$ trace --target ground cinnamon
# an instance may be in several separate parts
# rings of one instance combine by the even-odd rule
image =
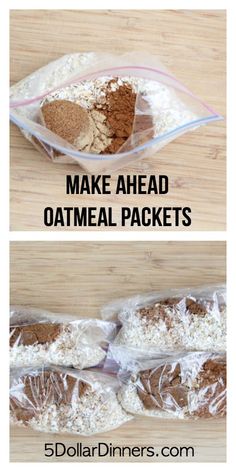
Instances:
[[[106,99],[104,104],[100,104],[96,106],[106,117],[107,124],[112,132],[112,141],[110,145],[106,147],[102,154],[112,154],[117,153],[134,131],[136,133],[151,129],[153,125],[150,114],[143,114],[135,116],[135,111],[137,95],[134,91],[131,85],[127,84],[120,85],[116,89],[117,81],[118,80],[114,79],[108,83],[108,88],[106,94]],[[142,108],[145,101],[142,97]],[[150,132],[148,137],[150,139]],[[133,129],[135,124],[135,130]]]

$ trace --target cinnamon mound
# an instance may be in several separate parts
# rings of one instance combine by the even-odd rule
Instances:
[[[135,133],[140,133],[153,127],[151,116],[143,114],[135,116],[135,110],[137,94],[133,90],[132,86],[128,84],[124,84],[113,90],[112,86],[117,84],[117,79],[113,79],[108,84],[108,89],[106,93],[106,100],[104,104],[97,105],[97,109],[103,113],[106,117],[106,122],[112,132],[112,143],[101,153],[106,154],[113,154],[117,153],[133,132],[134,122],[135,124]],[[147,132],[150,134],[145,137],[146,140],[152,138],[152,132]],[[146,100],[142,97],[142,107]]]
[[[12,347],[16,344],[28,346],[28,345],[32,345],[37,343],[42,344],[53,342],[60,335],[61,329],[61,325],[57,323],[36,323],[34,324],[24,325],[10,328],[10,346]]]
[[[23,390],[19,388],[20,394],[18,399],[17,396],[17,387],[14,388],[14,393],[10,400],[10,408],[17,420],[26,423],[38,413],[46,406],[53,404],[60,405],[73,403],[73,401],[77,401],[91,388],[90,385],[68,374],[58,371],[44,370],[40,373],[36,374],[28,374],[19,378],[19,387],[23,384]]]

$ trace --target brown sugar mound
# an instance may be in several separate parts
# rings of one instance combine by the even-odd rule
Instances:
[[[175,410],[177,405],[181,408],[187,405],[187,388],[183,385],[181,385],[180,364],[173,366],[171,364],[167,364],[156,369],[144,371],[140,373],[140,379],[141,385],[138,390],[138,394],[144,405],[148,409],[163,409],[168,395],[171,396],[174,401],[170,405],[170,409]]]
[[[53,342],[60,335],[62,326],[57,323],[34,323],[36,324],[24,325],[10,328],[10,346],[12,347],[16,344],[28,346],[28,345],[32,345],[37,343],[42,344]]]
[[[170,329],[172,326],[172,320],[168,313],[166,311],[164,307],[159,307],[153,306],[149,308],[143,308],[139,310],[139,315],[140,317],[145,319],[145,321],[149,324],[154,324],[159,321],[162,320],[164,321],[167,329]]]
[[[226,413],[226,365],[224,358],[215,360],[207,360],[202,366],[195,379],[192,379],[192,386],[183,382],[181,376],[181,363],[166,364],[157,368],[140,372],[138,382],[137,393],[143,404],[146,409],[176,411],[184,408],[187,416],[199,417],[224,416]],[[195,400],[194,402],[195,408],[192,412],[189,404],[189,395],[194,395]],[[189,369],[192,369],[190,364]]]
[[[140,309],[138,313],[140,317],[145,318],[148,323],[154,323],[162,319],[166,324],[167,329],[171,328],[174,320],[172,316],[168,312],[168,308],[173,310],[177,310],[177,305],[181,302],[181,311],[184,311],[186,316],[188,314],[203,317],[211,310],[212,306],[209,302],[207,307],[202,301],[195,300],[190,298],[168,298],[162,300],[154,305]]]
[[[204,397],[199,404],[198,408],[193,414],[194,416],[207,417],[211,417],[213,412],[219,416],[226,416],[226,398],[227,376],[226,362],[223,358],[219,360],[209,360],[204,363],[198,375],[196,380],[197,384],[197,390],[200,392],[203,388],[204,392]],[[211,404],[211,412],[209,409],[209,404]]]
[[[19,380],[19,385],[23,383],[23,396],[22,392],[17,400],[17,388],[13,389],[16,393],[10,398],[10,408],[17,420],[26,423],[38,413],[46,406],[53,404],[59,405],[66,404],[70,404],[78,400],[91,389],[90,385],[68,374],[59,371],[43,370],[41,373],[33,375],[33,374],[24,375]]]
[[[188,298],[186,300],[186,308],[191,314],[195,314],[199,316],[205,316],[207,313],[207,309],[205,305],[202,302]]]
[[[85,147],[84,146],[83,142],[86,136],[89,132],[90,126],[89,116],[87,111],[79,105],[75,103],[68,100],[56,100],[46,103],[41,107],[41,111],[43,119],[44,125],[50,130],[68,142],[73,145],[77,142],[80,136],[82,141],[81,147]]]
[[[214,383],[220,378],[222,379],[222,383],[226,386],[226,364],[224,360],[222,358],[222,362],[210,359],[204,363],[202,369],[199,374],[198,383],[200,388],[205,387]]]

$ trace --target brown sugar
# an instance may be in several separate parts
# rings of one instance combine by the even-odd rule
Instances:
[[[40,413],[44,406],[47,406],[53,403],[57,405],[66,404],[70,404],[74,401],[78,400],[91,388],[90,385],[68,374],[59,371],[43,370],[42,372],[34,375],[32,374],[25,375],[20,378],[20,383],[23,384],[23,396],[21,395],[17,400],[17,393],[11,396],[10,407],[15,416],[18,421],[20,420],[25,423],[35,416],[36,413]]]
[[[138,383],[137,392],[145,408],[150,409],[166,409],[174,411],[178,409],[192,409],[189,405],[189,394],[194,394],[196,399],[199,397],[199,401],[195,400],[196,406],[194,411],[188,411],[186,416],[202,417],[207,418],[215,415],[220,416],[224,416],[226,412],[226,363],[224,359],[208,360],[204,362],[196,377],[192,379],[192,385],[183,381],[181,375],[181,363],[165,364],[155,369],[151,369],[140,372]]]
[[[151,409],[163,409],[167,395],[171,395],[174,400],[172,407],[174,411],[177,405],[182,408],[187,405],[187,388],[183,385],[181,385],[180,366],[178,363],[174,367],[170,364],[167,364],[156,369],[144,371],[140,373],[140,379],[142,386],[138,390],[138,394],[146,408]]]
[[[191,314],[195,314],[199,316],[204,316],[207,314],[207,310],[203,303],[197,301],[189,298],[187,298],[186,301],[186,308]]]
[[[139,311],[139,316],[144,318],[150,323],[154,323],[159,320],[163,320],[165,322],[167,329],[172,327],[173,316],[169,315],[168,308],[177,310],[177,305],[181,302],[181,311],[185,310],[185,314],[200,316],[204,316],[208,313],[212,306],[208,306],[200,301],[189,298],[184,299],[178,298],[168,298],[162,300],[154,305],[149,307],[141,308]]]
[[[89,152],[99,154],[105,147],[111,143],[111,131],[105,122],[106,118],[99,110],[90,110],[88,111],[76,103],[68,100],[55,100],[46,103],[41,107],[41,111],[44,125],[53,132],[74,146],[80,151]],[[57,156],[61,155],[60,151],[54,150],[54,155]]]
[[[209,360],[204,363],[197,377],[196,381],[197,385],[197,389],[199,392],[204,388],[204,400],[200,402],[198,409],[194,412],[194,416],[207,417],[213,416],[209,410],[209,403],[211,402],[212,406],[216,411],[218,416],[224,416],[226,413],[226,390],[227,382],[226,367],[226,363],[224,359],[221,359],[221,362],[213,360]]]
[[[12,348],[15,344],[26,345],[32,345],[37,343],[44,344],[52,342],[60,335],[62,326],[57,323],[37,323],[33,324],[25,325],[13,327],[10,328],[10,345]]]
[[[171,318],[163,306],[159,307],[153,306],[149,308],[143,308],[139,310],[139,315],[148,323],[154,324],[160,320],[164,320],[167,329],[170,329],[172,326],[172,320]]]
[[[88,112],[78,104],[67,100],[54,100],[43,105],[41,109],[44,125],[50,130],[68,142],[73,145],[77,144],[77,146],[83,148],[87,142],[87,137],[90,132],[90,122]]]

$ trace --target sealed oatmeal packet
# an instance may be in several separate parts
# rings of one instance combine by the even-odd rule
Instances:
[[[77,319],[71,315],[51,313],[43,310],[16,306],[12,306],[10,310],[10,336],[9,340],[10,348],[10,361],[11,367],[35,366],[45,364],[51,364],[65,366],[71,366],[80,369],[95,366],[102,362],[105,357],[108,344],[115,336],[116,332],[116,324],[113,322],[108,322],[97,319]]]
[[[119,320],[120,328],[114,341],[115,345],[122,345],[137,348],[141,347],[145,351],[153,349],[160,352],[179,351],[192,351],[196,350],[213,352],[224,351],[226,347],[226,290],[225,285],[196,288],[190,288],[143,294],[114,301],[103,307],[101,316],[106,320]]]
[[[13,86],[10,91],[10,118],[22,131],[24,135],[42,153],[54,162],[69,163],[76,163],[90,173],[103,173],[109,170],[115,170],[131,164],[139,159],[152,155],[178,136],[200,126],[222,118],[219,114],[197,97],[170,73],[166,69],[155,56],[134,52],[121,55],[89,52],[69,54],[43,67]]]
[[[134,349],[130,351],[124,348],[112,346],[109,352],[109,357],[115,359],[116,363],[120,365],[119,378],[122,385],[119,391],[119,399],[124,409],[130,413],[165,418],[193,419],[222,417],[226,415],[226,353],[189,352],[183,353],[172,353],[166,357],[158,352],[143,357],[143,352]]]
[[[119,384],[116,377],[107,375],[97,371],[82,371],[54,366],[45,367],[30,367],[23,369],[15,369],[11,370],[10,387],[10,418],[13,425],[28,426],[38,431],[52,433],[64,433],[77,434],[86,436],[100,433],[117,428],[133,417],[124,411],[117,398]]]

